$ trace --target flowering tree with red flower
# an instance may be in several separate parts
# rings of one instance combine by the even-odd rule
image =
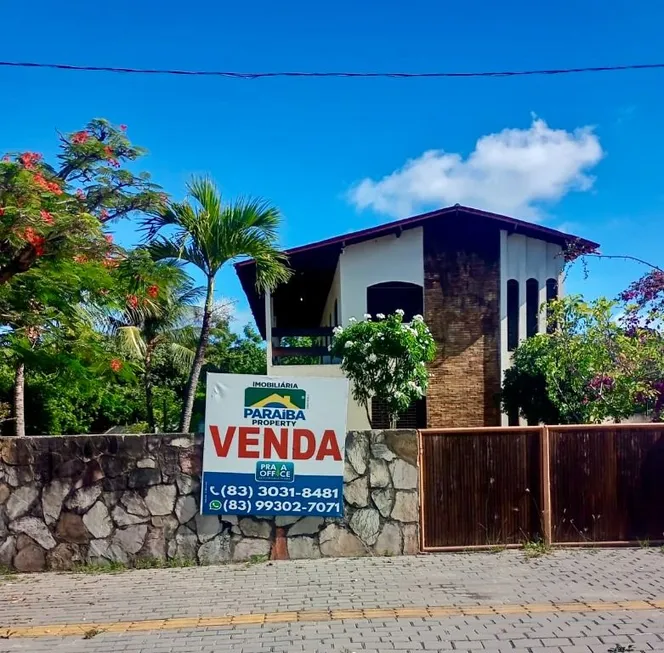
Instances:
[[[60,149],[53,163],[46,162],[38,152],[22,152],[5,155],[0,162],[0,284],[6,283],[42,260],[62,257],[71,259],[76,256],[102,260],[109,254],[109,244],[104,237],[104,225],[113,220],[133,213],[154,214],[163,209],[165,196],[159,187],[151,182],[148,173],[134,174],[124,166],[138,159],[145,152],[130,142],[124,129],[115,127],[105,120],[93,120],[84,129],[68,135],[60,135]]]

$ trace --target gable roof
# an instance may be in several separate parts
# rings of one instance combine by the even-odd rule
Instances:
[[[598,248],[598,243],[547,227],[518,219],[457,204],[453,206],[406,218],[285,250],[292,268],[305,268],[320,271],[332,269],[333,275],[339,253],[344,247],[417,227],[430,220],[438,218],[455,218],[462,214],[489,220],[510,233],[516,233],[563,246],[574,242],[582,248]],[[260,332],[265,336],[264,311],[264,303],[255,286],[255,263],[253,259],[248,259],[235,264],[237,273]]]

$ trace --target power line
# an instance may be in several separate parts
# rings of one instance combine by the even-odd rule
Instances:
[[[225,77],[223,78],[249,79],[291,77],[317,78],[455,78],[536,76],[640,70],[664,69],[664,63],[619,65],[554,69],[545,69],[502,71],[462,72],[314,72],[292,71],[258,72],[209,71],[168,69],[153,69],[100,66],[88,66],[65,64],[30,62],[18,62],[0,61],[0,67],[51,69],[71,71],[99,72],[133,74]]]

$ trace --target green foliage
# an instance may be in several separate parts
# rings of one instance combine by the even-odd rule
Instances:
[[[318,346],[320,342],[324,338],[316,338],[308,336],[289,336],[282,339],[281,344],[283,347],[304,348]],[[280,364],[285,366],[306,365],[313,365],[320,364],[320,357],[310,356],[290,356],[282,358]]]
[[[206,371],[237,374],[266,374],[267,370],[266,352],[260,335],[251,324],[244,327],[241,335],[231,331],[228,319],[222,319],[211,330],[209,343],[206,355]]]
[[[523,550],[526,558],[532,559],[541,557],[551,552],[551,547],[542,540],[538,539],[532,541],[523,541]]]
[[[224,264],[241,257],[252,257],[256,265],[256,284],[262,288],[271,289],[290,277],[285,256],[277,247],[277,233],[281,218],[278,210],[262,200],[244,199],[224,204],[220,191],[211,180],[194,178],[188,185],[189,195],[195,202],[171,203],[157,216],[143,222],[151,241],[150,250],[157,260],[178,260],[193,265],[203,272],[207,280],[206,296],[196,352],[192,363],[180,423],[180,431],[189,432],[199,379],[207,349],[214,308],[214,284],[216,275]],[[172,228],[167,237],[159,233],[165,228]]]
[[[134,164],[145,152],[128,141],[124,125],[116,127],[104,120],[93,120],[82,130],[60,136],[59,150],[51,163],[35,152],[10,153],[0,160],[0,423],[3,433],[22,434],[97,432],[120,426],[126,431],[177,430],[178,416],[189,411],[210,336],[208,368],[235,373],[266,373],[265,351],[260,336],[248,326],[240,336],[229,329],[227,312],[214,305],[214,277],[224,263],[246,255],[256,258],[259,285],[269,288],[289,277],[284,256],[275,246],[280,212],[260,199],[223,203],[219,191],[210,180],[193,180],[188,188],[192,202],[168,204],[168,198],[146,173],[132,173],[124,164]],[[150,247],[127,252],[114,245],[103,229],[110,220],[140,213],[153,238]],[[206,289],[197,288],[183,267],[189,263],[199,267],[208,279]],[[156,235],[165,226],[169,237]],[[203,295],[206,299],[204,308],[198,306]]]
[[[138,211],[150,214],[161,210],[167,198],[160,188],[152,183],[146,173],[135,174],[124,168],[123,164],[133,162],[143,154],[143,150],[131,144],[126,135],[124,127],[117,128],[104,120],[92,120],[83,130],[67,135],[61,135],[57,162],[48,164],[39,153],[27,152],[5,155],[0,163],[0,285],[44,261],[56,259],[101,260],[105,257],[112,263],[113,248],[103,234],[103,223]]]
[[[551,333],[537,335],[523,342],[514,353],[513,367],[506,371],[502,394],[503,408],[507,412],[517,411],[531,423],[598,423],[607,419],[620,420],[631,416],[650,400],[657,399],[657,382],[664,377],[664,340],[661,332],[655,328],[635,327],[626,328],[615,316],[616,303],[603,298],[587,303],[578,295],[553,302],[550,306]]]
[[[289,278],[285,255],[276,247],[278,231],[281,220],[279,210],[261,199],[242,199],[224,204],[220,191],[210,179],[194,178],[188,185],[188,191],[195,204],[188,202],[172,203],[156,217],[148,219],[144,223],[149,235],[155,237],[165,227],[175,228],[171,236],[154,238],[151,247],[158,259],[179,259],[195,265],[209,278],[214,278],[223,265],[239,257],[250,256],[256,260],[257,285],[270,289]]]
[[[346,328],[338,327],[334,328],[334,339],[330,349],[333,356],[342,359],[341,367],[353,384],[353,396],[358,403],[364,406],[370,422],[369,405],[371,398],[376,397],[385,401],[392,426],[396,423],[397,416],[408,408],[413,401],[422,397],[426,393],[429,377],[426,364],[435,358],[435,342],[421,316],[415,316],[411,323],[403,323],[403,310],[387,317],[380,315],[373,322],[367,314],[362,322],[352,321]]]

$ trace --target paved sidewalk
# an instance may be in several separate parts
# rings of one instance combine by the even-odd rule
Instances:
[[[96,575],[51,574],[11,577],[0,581],[0,651],[56,652],[215,653],[222,651],[308,651],[475,650],[607,653],[617,644],[637,650],[664,650],[664,556],[656,549],[562,550],[530,561],[519,550],[494,554],[445,554],[414,557],[303,561],[179,569],[137,571]]]

